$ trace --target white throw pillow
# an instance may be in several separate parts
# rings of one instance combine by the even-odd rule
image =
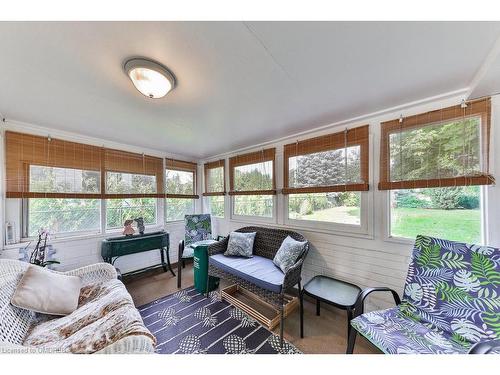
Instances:
[[[18,284],[11,300],[11,305],[21,308],[45,314],[54,315],[67,315],[77,310],[81,286],[81,279],[76,276],[70,276],[58,274],[38,266],[30,265]]]
[[[274,264],[280,268],[284,274],[286,273],[290,267],[294,265],[303,252],[308,241],[303,242],[297,241],[291,237],[287,236],[281,245],[273,260]]]
[[[224,255],[227,256],[238,256],[245,257],[249,258],[253,256],[253,248],[256,232],[245,233],[235,232],[230,232],[229,239],[227,249]]]

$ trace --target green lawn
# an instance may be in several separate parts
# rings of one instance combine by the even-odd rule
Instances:
[[[469,243],[479,243],[481,240],[481,225],[480,210],[443,210],[429,209],[407,208],[398,208],[392,210],[392,236],[401,237],[415,238],[417,234],[423,234],[453,240],[463,241]]]
[[[469,243],[480,243],[481,239],[481,225],[480,210],[465,210],[461,209],[455,210],[421,209],[415,208],[397,208],[392,210],[391,228],[392,236],[397,237],[415,238],[419,234],[423,234],[453,240],[461,241]],[[351,207],[334,207],[332,208],[316,211],[308,215],[301,215],[296,213],[292,213],[291,218],[304,220],[332,222],[357,225],[360,221],[359,216],[359,208]]]

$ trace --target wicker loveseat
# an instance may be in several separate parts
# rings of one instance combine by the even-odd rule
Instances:
[[[284,313],[283,314],[284,295],[286,291],[297,285],[300,293],[301,287],[301,274],[303,263],[309,249],[309,244],[307,243],[303,252],[294,265],[284,274],[274,265],[272,261],[285,238],[289,236],[298,241],[307,241],[301,234],[291,231],[278,229],[249,226],[235,230],[243,233],[256,232],[253,251],[253,257],[248,259],[242,258],[225,257],[223,254],[227,249],[229,238],[224,239],[208,247],[209,259],[209,266],[208,275],[223,278],[252,292],[267,302],[275,306],[280,313],[280,336],[281,346],[283,343]]]
[[[139,314],[123,284],[117,280],[117,275],[114,267],[106,263],[100,263],[65,272],[62,274],[80,276],[82,283],[79,307],[72,313],[63,317],[57,317],[34,313],[29,310],[14,307],[10,302],[18,283],[29,264],[20,261],[8,259],[0,259],[0,353],[39,353],[62,352],[95,353],[154,353],[154,338],[143,324]],[[43,324],[47,326],[46,332],[48,340],[45,344],[35,345],[26,344],[26,338],[35,330]],[[121,323],[130,327],[120,332],[115,321],[107,318],[108,310],[116,306],[115,319],[118,314]],[[112,337],[117,338],[111,343],[106,345],[106,339]],[[103,310],[97,310],[95,306],[100,306]],[[106,304],[99,303],[106,298]],[[132,320],[134,328],[129,326]],[[127,315],[133,318],[127,320]],[[59,329],[52,329],[54,325]],[[135,331],[130,333],[127,329]],[[87,295],[83,294],[86,289]]]

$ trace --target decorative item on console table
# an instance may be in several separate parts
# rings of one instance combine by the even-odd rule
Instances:
[[[122,233],[122,234],[126,236],[132,236],[135,232],[135,231],[132,226],[134,220],[128,219],[124,222],[124,229]]]
[[[137,224],[137,228],[140,234],[143,235],[145,230],[144,221],[143,217],[139,217],[134,219],[134,220]]]
[[[126,276],[161,267],[166,273],[168,268],[175,278],[175,274],[171,266],[169,254],[169,233],[164,231],[160,231],[139,235],[133,235],[110,238],[103,240],[101,244],[101,255],[104,261],[113,265],[118,258],[127,255],[154,250],[160,250],[161,263],[126,273],[121,276]],[[165,251],[166,253],[166,264],[165,261]]]

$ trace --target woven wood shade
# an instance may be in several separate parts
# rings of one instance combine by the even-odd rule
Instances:
[[[116,172],[143,175],[155,176],[156,180],[156,193],[129,193],[117,194],[106,192],[105,198],[109,199],[118,198],[164,197],[163,179],[163,159],[161,158],[119,150],[111,149],[104,149],[104,155],[103,168],[104,172]],[[102,184],[105,185],[105,180],[102,178]]]
[[[206,163],[204,165],[204,178],[205,192],[202,194],[205,196],[222,196],[226,194],[225,170],[225,158],[217,161]],[[222,168],[222,190],[218,190],[214,187],[210,186],[210,171],[218,168]]]
[[[263,150],[240,155],[229,158],[229,163],[230,190],[229,195],[276,195],[275,164],[275,160],[276,148],[270,148]],[[236,167],[268,162],[272,162],[272,189],[235,190],[235,169]]]
[[[378,186],[380,190],[426,188],[494,184],[494,178],[489,173],[489,147],[491,112],[491,98],[487,98],[466,103],[466,109],[459,105],[412,116],[381,123],[380,181]],[[473,153],[474,148],[466,143],[466,137],[458,135],[455,139],[442,139],[437,146],[439,158],[441,154],[441,149],[445,149],[447,142],[455,141],[455,143],[464,142],[462,154],[454,157],[458,160],[462,160],[464,170],[450,177],[449,172],[442,172],[434,166],[429,166],[427,175],[432,176],[443,174],[439,177],[425,178],[410,178],[408,170],[414,169],[418,162],[405,166],[405,172],[398,176],[391,176],[391,149],[390,139],[391,135],[400,135],[404,132],[432,126],[439,127],[457,121],[457,126],[465,128],[465,121],[474,118],[480,119],[479,137],[480,147],[479,160],[480,170],[467,170],[469,161],[478,159]],[[426,153],[436,152],[430,149]],[[425,159],[425,155],[421,158]]]
[[[332,192],[355,191],[369,191],[369,126],[365,125],[344,131],[330,134],[308,139],[285,145],[284,148],[284,185],[283,194],[317,193]],[[344,181],[327,185],[304,186],[300,187],[290,186],[290,158],[330,151],[341,150],[356,146],[359,146],[359,173],[359,177],[357,181],[347,181],[347,172],[344,177]],[[344,162],[344,171],[348,163]],[[332,171],[325,171],[330,173]]]
[[[43,197],[66,198],[98,198],[102,193],[102,189],[97,193],[70,193],[30,192],[30,165],[63,168],[68,168],[87,171],[100,171],[102,162],[102,148],[83,144],[45,137],[6,131],[5,136],[6,178],[6,198],[30,198]]]
[[[193,174],[193,190],[194,194],[178,194],[166,192],[165,197],[168,198],[180,198],[193,199],[197,199],[200,197],[196,193],[197,169],[197,164],[195,163],[173,159],[165,159],[166,165],[166,169],[171,170],[178,171],[189,172]]]
[[[111,149],[57,139],[6,131],[5,136],[6,160],[6,197],[11,198],[72,198],[99,199],[122,198],[163,197],[163,159],[146,155]],[[64,168],[77,170],[98,172],[99,180],[99,187],[92,193],[88,192],[30,191],[30,170],[32,166]],[[137,194],[133,193],[119,194],[108,194],[105,189],[106,183],[106,172],[116,172],[156,176],[156,194]]]

